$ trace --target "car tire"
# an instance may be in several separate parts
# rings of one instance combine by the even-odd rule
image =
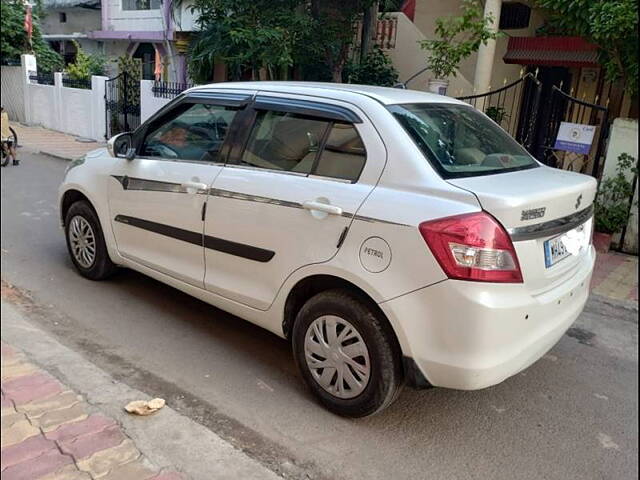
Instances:
[[[293,352],[297,366],[309,388],[327,409],[341,416],[357,418],[372,415],[386,408],[397,398],[403,383],[403,374],[400,349],[390,325],[371,304],[354,293],[344,290],[329,290],[318,294],[307,301],[297,314],[292,333]],[[317,368],[320,365],[329,365],[328,360],[338,367]],[[343,359],[359,353],[364,354],[350,359]],[[348,392],[344,393],[350,385],[356,386]],[[355,329],[355,334],[348,329]],[[331,338],[330,330],[334,332]]]
[[[72,262],[80,274],[86,278],[93,280],[102,280],[113,274],[117,268],[110,258],[107,250],[98,216],[87,201],[77,201],[71,205],[65,216],[65,234],[67,246]]]

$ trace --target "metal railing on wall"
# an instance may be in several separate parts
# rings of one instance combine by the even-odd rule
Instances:
[[[29,75],[29,79],[31,83],[36,83],[42,85],[54,85],[54,73],[39,73],[35,74]]]
[[[174,98],[182,92],[195,86],[194,84],[174,82],[159,82],[155,81],[152,90],[154,97],[163,98]]]
[[[92,87],[91,83],[91,79],[77,79],[69,78],[63,75],[62,81],[63,87],[82,89],[91,89]]]

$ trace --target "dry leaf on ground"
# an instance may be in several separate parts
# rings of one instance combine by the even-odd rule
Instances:
[[[143,416],[151,414],[162,408],[165,404],[165,400],[161,398],[155,398],[149,401],[141,400],[133,401],[129,403],[124,407],[127,412],[130,413]]]

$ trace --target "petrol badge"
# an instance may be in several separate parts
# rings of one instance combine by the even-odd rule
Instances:
[[[364,269],[372,273],[379,273],[385,270],[389,265],[391,261],[391,251],[390,247],[386,241],[379,237],[370,237],[362,243],[359,254],[360,261]]]

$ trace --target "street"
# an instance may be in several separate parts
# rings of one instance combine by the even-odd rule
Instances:
[[[76,274],[68,257],[57,210],[57,190],[68,162],[21,150],[22,165],[2,169],[2,278],[27,295],[29,319],[120,381],[150,395],[165,398],[170,406],[221,436],[264,465],[281,471],[290,466],[289,478],[368,479],[629,479],[638,477],[638,401],[637,312],[591,299],[578,322],[546,356],[523,372],[497,386],[480,391],[467,392],[438,389],[419,391],[405,389],[395,404],[379,415],[359,420],[349,420],[334,416],[315,403],[299,378],[287,343],[274,335],[135,272],[124,270],[106,282],[90,282]]]

